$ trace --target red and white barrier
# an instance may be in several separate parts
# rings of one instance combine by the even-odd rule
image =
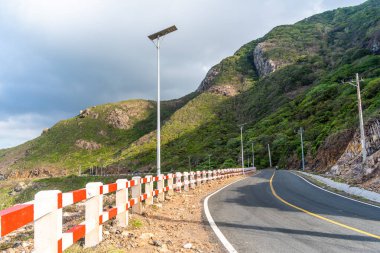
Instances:
[[[170,195],[174,191],[181,192],[182,188],[186,191],[193,189],[208,181],[218,179],[239,175],[243,173],[242,169],[220,169],[222,170],[189,172],[170,174],[166,175],[140,177],[133,177],[132,180],[120,179],[113,183],[104,186],[101,182],[87,183],[86,188],[64,193],[54,190],[38,192],[35,196],[35,201],[17,205],[10,208],[0,211],[0,238],[34,221],[34,252],[61,252],[69,247],[82,238],[85,238],[85,247],[94,247],[102,241],[102,224],[111,219],[116,218],[118,226],[124,227],[128,226],[128,213],[130,209],[134,213],[141,214],[143,209],[142,203],[149,205],[153,204],[153,198],[157,197],[159,201],[165,201],[165,192]],[[75,204],[85,200],[85,221],[73,227],[66,232],[62,232],[62,208]],[[116,206],[108,210],[103,210],[103,194],[116,193]],[[255,168],[244,169],[246,173],[255,171]],[[153,182],[157,182],[157,189],[153,189]],[[131,189],[131,199],[128,195],[128,189]],[[142,193],[142,185],[144,185],[144,193]],[[165,180],[167,184],[165,187]]]

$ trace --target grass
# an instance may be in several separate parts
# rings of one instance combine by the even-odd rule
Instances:
[[[134,217],[130,219],[129,222],[129,226],[133,229],[137,229],[143,227],[143,222],[139,219],[135,217]]]

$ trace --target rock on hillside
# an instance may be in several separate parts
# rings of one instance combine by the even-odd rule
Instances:
[[[275,61],[266,57],[265,54],[265,49],[268,45],[268,43],[262,42],[264,43],[259,43],[255,48],[253,52],[253,55],[254,63],[260,77],[263,77],[268,75],[284,65],[283,63],[279,61]]]
[[[365,127],[366,139],[366,149],[368,157],[364,164],[362,163],[360,137],[360,133],[357,131],[350,142],[348,144],[344,152],[334,166],[325,173],[342,179],[353,184],[361,184],[365,183],[366,186],[380,192],[380,123],[379,119],[373,119],[367,123]]]

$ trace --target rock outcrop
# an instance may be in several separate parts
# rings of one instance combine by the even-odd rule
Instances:
[[[208,72],[203,80],[199,86],[196,91],[198,92],[202,92],[206,91],[211,87],[216,76],[220,73],[220,69],[219,65],[215,65],[217,66],[212,67]]]
[[[75,146],[82,149],[89,150],[96,150],[101,148],[102,146],[102,145],[97,143],[93,141],[88,141],[81,139],[80,139],[75,142]]]
[[[369,42],[368,47],[371,51],[372,53],[376,54],[380,54],[380,30],[376,32],[375,32],[372,37],[370,41]]]
[[[115,108],[115,109],[111,111],[107,118],[107,122],[111,125],[116,128],[123,129],[129,129],[131,126],[132,125],[130,121],[130,114],[128,114],[128,112],[118,108]]]
[[[277,70],[281,65],[280,63],[273,60],[269,59],[265,56],[265,49],[270,46],[269,43],[263,42],[257,45],[254,50],[253,53],[254,64],[260,77],[264,77]]]
[[[336,163],[326,174],[343,179],[353,184],[360,184],[365,183],[369,189],[380,191],[380,183],[379,185],[380,177],[380,121],[376,119],[367,123],[365,127],[367,159],[363,164],[361,153],[362,151],[360,141],[360,133],[357,131],[345,150],[343,154]],[[373,185],[367,183],[368,179],[377,183]]]
[[[214,93],[226,96],[234,96],[238,94],[238,91],[235,86],[231,85],[222,85],[218,86],[213,86],[207,91]]]

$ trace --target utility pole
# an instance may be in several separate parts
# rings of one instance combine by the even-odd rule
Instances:
[[[301,126],[299,130],[301,140],[301,144],[302,160],[302,167],[303,171],[305,170],[305,166],[304,155],[303,138],[303,134],[304,130]]]
[[[244,155],[243,140],[243,126],[247,123],[242,124],[240,125],[241,139],[241,160],[243,172],[243,174],[245,174],[244,167]]]
[[[367,154],[366,149],[366,145],[365,134],[363,117],[362,108],[361,93],[360,88],[360,84],[359,75],[360,74],[356,73],[356,84],[352,81],[347,83],[357,88],[357,93],[358,104],[359,118],[360,134],[362,153],[362,162],[363,164],[366,160]]]
[[[208,155],[209,159],[209,170],[211,170],[210,164],[210,160],[211,154]]]
[[[253,148],[254,144],[252,141],[252,167],[255,167],[254,160],[254,146]]]
[[[361,142],[362,150],[363,164],[366,160],[367,155],[366,150],[365,133],[364,126],[362,108],[361,94],[360,87],[359,75],[360,74],[356,73],[356,84],[357,90],[358,104],[359,116],[360,126]]]
[[[269,158],[270,168],[272,168],[272,164],[271,155],[270,146],[268,143],[267,147],[268,145],[268,152]]]
[[[153,34],[148,36],[149,39],[155,44],[157,51],[157,175],[161,175],[161,135],[160,130],[161,130],[160,109],[160,39],[166,35],[177,30],[176,26],[172,26]]]
[[[189,170],[191,173],[191,156],[188,156],[189,166]]]

